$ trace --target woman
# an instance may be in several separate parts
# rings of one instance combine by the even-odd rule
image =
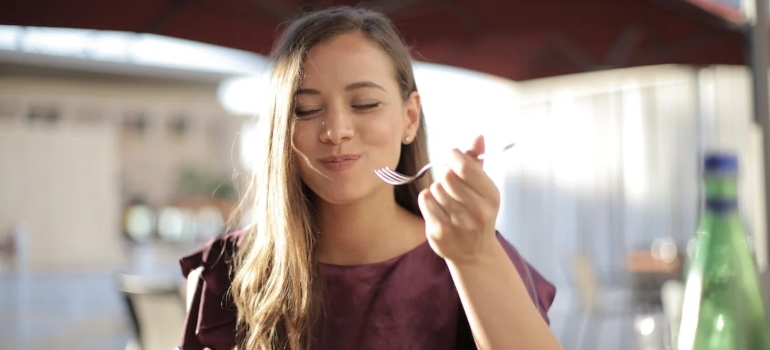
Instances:
[[[466,152],[452,151],[436,182],[428,176],[408,185],[394,187],[379,180],[372,170],[387,166],[409,175],[428,162],[424,120],[408,51],[387,17],[372,11],[344,7],[310,13],[290,24],[274,48],[269,111],[264,117],[264,152],[253,183],[253,196],[244,204],[255,212],[254,227],[220,237],[181,262],[185,275],[202,266],[201,274],[190,279],[194,286],[182,349],[341,349],[557,349],[561,347],[548,327],[546,314],[556,291],[494,230],[500,195],[476,157],[484,152],[484,140],[478,137]]]

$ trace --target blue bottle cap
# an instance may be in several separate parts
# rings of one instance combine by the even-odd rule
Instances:
[[[737,173],[738,167],[738,163],[737,156],[733,154],[727,153],[709,153],[705,156],[704,165],[704,171],[707,172],[730,173]]]

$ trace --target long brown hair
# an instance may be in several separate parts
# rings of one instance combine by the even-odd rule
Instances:
[[[310,344],[315,322],[319,319],[322,301],[316,263],[317,221],[305,187],[298,174],[295,157],[291,147],[291,135],[294,97],[302,76],[302,63],[310,49],[341,34],[358,31],[371,41],[377,43],[390,57],[396,72],[395,76],[405,101],[417,90],[409,52],[389,19],[380,13],[361,8],[337,7],[306,14],[290,23],[274,47],[271,57],[273,68],[268,98],[269,109],[260,121],[263,133],[260,138],[261,146],[249,190],[239,207],[252,209],[254,224],[244,238],[236,257],[234,278],[231,291],[238,311],[239,339],[242,348],[250,350],[305,349]],[[428,161],[427,144],[424,122],[422,117],[413,143],[402,146],[397,170],[403,173],[414,173]],[[411,212],[420,215],[417,199],[419,192],[431,183],[430,175],[417,182],[394,188],[397,203]]]

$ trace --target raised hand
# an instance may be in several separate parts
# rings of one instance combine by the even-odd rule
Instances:
[[[478,258],[493,244],[498,244],[495,235],[495,223],[500,204],[500,192],[483,169],[483,161],[475,158],[485,152],[484,138],[480,136],[474,140],[471,148],[465,152],[454,149],[445,166],[436,169],[436,181],[427,189],[420,193],[419,202],[426,225],[426,235],[432,248],[437,254],[445,259],[460,263]]]

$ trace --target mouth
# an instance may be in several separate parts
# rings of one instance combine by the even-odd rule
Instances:
[[[357,162],[361,155],[344,154],[346,155],[341,155],[331,156],[319,159],[322,166],[329,170],[333,171],[338,172],[346,170],[350,168]]]

